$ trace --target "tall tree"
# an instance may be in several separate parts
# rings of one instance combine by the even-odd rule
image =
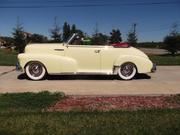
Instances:
[[[108,36],[104,34],[100,33],[97,33],[93,35],[92,38],[92,44],[95,45],[106,45],[108,41]]]
[[[63,41],[67,41],[67,40],[71,35],[71,27],[70,26],[66,21],[63,26]]]
[[[173,24],[171,31],[169,34],[170,35],[167,35],[164,39],[164,43],[166,44],[165,49],[170,52],[173,57],[177,52],[179,49],[180,51],[180,34],[178,30],[178,25],[177,24]]]
[[[45,36],[38,34],[32,34],[30,38],[29,36],[29,39],[28,39],[30,43],[43,43],[48,42],[47,36],[46,38]]]
[[[136,46],[138,40],[136,32],[136,25],[138,25],[134,23],[133,26],[133,28],[129,31],[127,41],[130,45],[135,46]]]
[[[22,53],[23,52],[26,45],[26,41],[23,28],[22,24],[19,22],[19,16],[17,19],[17,23],[15,28],[13,28],[13,33],[12,34],[13,36],[15,49],[20,53]]]
[[[120,30],[118,28],[117,30],[113,29],[111,33],[110,31],[110,42],[111,44],[121,42],[122,41],[121,34]]]
[[[61,33],[61,29],[57,21],[57,17],[54,18],[54,23],[53,27],[50,31],[51,37],[53,40],[53,42],[59,43],[57,42],[62,42]]]
[[[103,45],[107,44],[108,40],[108,36],[104,34],[99,32],[98,23],[96,23],[94,31],[92,37],[91,41],[93,45]]]
[[[76,33],[77,33],[76,25],[74,23],[71,27],[71,34]]]
[[[171,30],[169,35],[172,36],[177,36],[179,33],[178,28],[178,24],[177,23],[173,23]]]

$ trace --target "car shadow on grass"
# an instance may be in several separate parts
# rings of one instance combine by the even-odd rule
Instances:
[[[123,79],[118,79],[120,78],[116,75],[47,75],[45,79],[43,80],[121,80]],[[137,74],[133,80],[138,80],[151,79],[151,77],[149,75],[145,74]],[[30,80],[25,74],[20,74],[17,78],[20,80],[25,80],[23,79]]]

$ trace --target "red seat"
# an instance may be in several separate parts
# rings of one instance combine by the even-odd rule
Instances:
[[[125,48],[129,47],[129,44],[127,43],[119,43],[121,42],[117,43],[111,44],[113,47],[118,48]]]

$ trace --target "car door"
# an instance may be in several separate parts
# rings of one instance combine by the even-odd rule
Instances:
[[[66,48],[65,56],[73,59],[77,62],[77,72],[86,72],[84,73],[88,72],[91,73],[96,72],[100,72],[101,70],[101,48],[93,47],[94,46],[78,45],[68,45],[67,50]]]

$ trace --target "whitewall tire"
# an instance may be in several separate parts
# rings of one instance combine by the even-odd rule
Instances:
[[[122,64],[119,69],[118,72],[119,77],[124,80],[129,80],[133,79],[137,72],[136,67],[133,63],[128,62],[123,64]]]
[[[30,62],[30,64],[29,62],[25,68],[25,72],[28,77],[32,80],[36,80],[34,81],[39,80],[40,80],[44,78],[46,74],[46,70],[44,66],[39,62]]]

